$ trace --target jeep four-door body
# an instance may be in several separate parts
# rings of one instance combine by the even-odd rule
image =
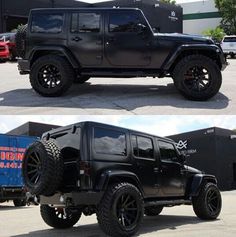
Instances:
[[[80,219],[81,214],[88,215],[96,214],[100,226],[105,233],[111,236],[131,236],[137,232],[142,221],[143,215],[152,216],[159,215],[163,208],[182,204],[193,205],[194,211],[199,218],[209,220],[216,219],[221,212],[221,196],[217,186],[217,182],[214,176],[205,174],[196,169],[186,166],[184,156],[179,153],[172,140],[127,129],[93,122],[84,122],[60,128],[48,132],[43,135],[41,141],[37,141],[30,146],[26,152],[23,162],[23,176],[26,186],[32,194],[36,195],[38,201],[41,205],[41,214],[44,221],[50,226],[57,228],[70,228]]]
[[[16,38],[18,53],[22,58],[19,62],[19,70],[21,74],[30,74],[30,82],[35,91],[44,96],[58,96],[64,93],[76,81],[82,84],[91,77],[117,77],[121,78],[134,77],[172,77],[176,88],[186,97],[193,100],[206,100],[217,94],[221,86],[222,81],[221,70],[224,70],[227,64],[221,48],[214,44],[212,40],[197,36],[154,33],[142,11],[138,9],[126,8],[82,8],[80,9],[36,9],[31,11],[29,19],[28,26],[19,29]]]

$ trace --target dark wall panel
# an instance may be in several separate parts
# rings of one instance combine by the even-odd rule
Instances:
[[[171,136],[169,137],[174,140],[182,153],[187,154],[187,165],[189,165],[216,176],[218,180],[218,184],[221,190],[229,190],[236,189],[236,181],[234,175],[236,163],[236,144],[235,133],[230,130],[216,128],[207,129]]]

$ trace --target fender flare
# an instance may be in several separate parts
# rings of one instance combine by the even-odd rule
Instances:
[[[100,177],[98,184],[96,186],[96,190],[102,191],[101,190],[105,191],[108,187],[109,183],[111,179],[116,178],[120,180],[122,183],[122,180],[129,180],[133,181],[131,183],[135,184],[140,191],[143,196],[144,192],[141,184],[136,174],[133,173],[128,171],[121,170],[117,170],[113,171],[109,170],[101,174]]]
[[[31,51],[29,57],[29,61],[31,62],[36,54],[40,52],[46,51],[50,51],[57,52],[64,56],[69,62],[72,66],[72,67],[76,69],[80,68],[80,64],[76,59],[72,53],[67,49],[63,47],[59,46],[35,46]]]
[[[168,71],[173,65],[176,61],[176,60],[181,54],[186,52],[187,51],[195,51],[193,50],[202,51],[210,51],[215,54],[216,54],[218,58],[216,59],[218,60],[220,59],[221,64],[222,62],[222,60],[220,52],[221,52],[218,46],[216,45],[210,45],[194,44],[190,45],[186,44],[187,45],[182,45],[177,48],[174,53],[171,53],[171,54],[164,63],[162,67],[164,71]]]
[[[198,195],[201,189],[202,183],[203,185],[204,181],[211,182],[215,184],[217,184],[217,182],[216,177],[212,175],[200,174],[196,174],[193,178],[192,182],[190,186],[190,192],[189,196],[191,197],[195,196],[199,196]]]

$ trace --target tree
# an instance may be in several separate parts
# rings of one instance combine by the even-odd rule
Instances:
[[[232,34],[236,34],[236,0],[215,0],[216,7],[218,8],[220,13],[222,17],[221,26],[227,34],[232,35]]]
[[[212,39],[218,42],[221,42],[225,35],[224,30],[222,28],[218,27],[214,28],[216,29],[209,29],[203,32],[203,35],[211,37]]]
[[[175,5],[176,3],[176,1],[174,0],[160,0],[160,2],[162,2],[171,4]]]

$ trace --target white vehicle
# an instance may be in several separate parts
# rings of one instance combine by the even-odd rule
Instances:
[[[233,36],[225,36],[221,44],[221,46],[226,57],[229,55],[232,57],[230,58],[234,58],[236,54],[236,35],[231,35]]]

